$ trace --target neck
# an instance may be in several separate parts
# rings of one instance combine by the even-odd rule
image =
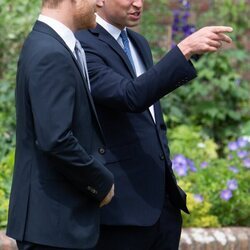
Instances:
[[[65,8],[58,7],[60,8],[52,9],[48,8],[44,8],[42,9],[41,14],[47,16],[56,20],[60,22],[66,26],[71,30],[72,30],[74,33],[75,29],[71,15],[68,15],[68,14],[70,10],[68,8],[66,13]],[[66,0],[65,2],[67,2]]]
[[[98,16],[99,16],[108,23],[112,25],[121,30],[122,30],[126,27],[124,26],[118,25],[109,21],[108,17],[107,19],[106,17],[102,12],[97,10],[97,12]]]

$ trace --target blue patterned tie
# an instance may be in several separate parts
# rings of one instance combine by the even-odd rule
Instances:
[[[129,59],[134,70],[134,72],[136,72],[135,67],[131,53],[130,47],[129,46],[129,42],[126,31],[124,30],[122,30],[120,36],[122,40],[124,46],[123,50],[124,48],[124,51]]]

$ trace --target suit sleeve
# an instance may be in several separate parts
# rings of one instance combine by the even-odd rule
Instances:
[[[111,63],[107,64],[107,58],[104,53],[97,48],[83,42],[82,45],[86,52],[88,67],[91,83],[91,93],[96,103],[121,111],[130,112],[142,112],[161,98],[189,81],[196,77],[196,72],[191,62],[186,60],[186,59],[177,46],[168,53],[162,60],[143,74],[135,79],[128,78],[119,72],[113,70]],[[126,70],[122,61],[116,62],[116,61],[112,64],[121,64],[122,70]]]
[[[110,189],[113,183],[113,175],[97,160],[88,154],[84,148],[79,143],[77,139],[72,132],[75,94],[76,88],[75,89],[76,80],[72,66],[63,53],[56,53],[42,56],[38,63],[31,67],[29,82],[29,91],[30,99],[33,115],[36,138],[36,144],[38,148],[61,162],[57,167],[59,171],[75,185],[80,190],[101,202]]]

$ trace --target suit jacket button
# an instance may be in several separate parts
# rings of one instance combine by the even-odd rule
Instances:
[[[165,156],[162,154],[161,153],[160,158],[161,160],[165,160]]]
[[[104,148],[100,148],[99,147],[98,152],[103,155],[104,153],[105,155],[105,149]]]

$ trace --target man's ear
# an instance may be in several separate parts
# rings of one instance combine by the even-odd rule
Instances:
[[[105,0],[97,0],[96,2],[96,6],[100,8],[103,7]]]

